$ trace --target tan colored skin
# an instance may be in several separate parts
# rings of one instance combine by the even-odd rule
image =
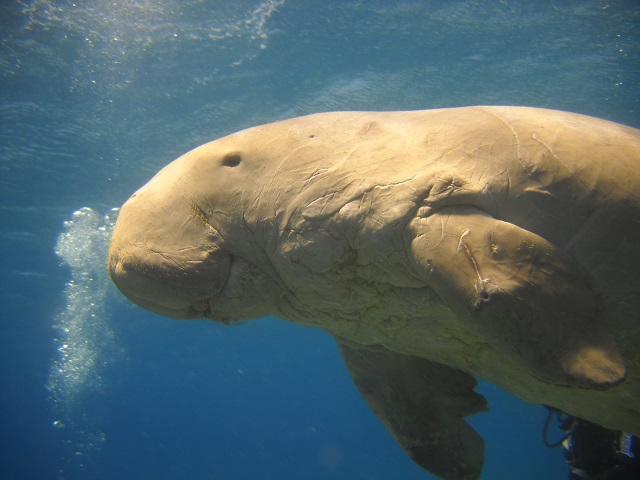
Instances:
[[[203,145],[169,164],[124,204],[115,228],[109,255],[109,272],[125,296],[147,309],[176,318],[207,318],[225,322],[271,314],[305,325],[321,327],[338,338],[360,345],[378,345],[389,351],[441,363],[484,378],[530,402],[546,403],[604,426],[640,433],[640,130],[572,113],[520,107],[468,107],[414,112],[342,112],[311,115],[249,129]]]

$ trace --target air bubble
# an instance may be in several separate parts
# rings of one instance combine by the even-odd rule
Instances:
[[[105,268],[108,245],[117,215],[112,209],[105,217],[88,208],[82,208],[72,214],[71,219],[64,223],[64,231],[59,235],[54,252],[70,267],[72,277],[65,287],[66,306],[54,319],[56,354],[52,361],[47,385],[54,416],[53,427],[58,428],[66,427],[65,433],[74,439],[67,441],[71,448],[87,450],[98,446],[99,435],[91,423],[91,419],[82,414],[86,409],[83,403],[91,394],[104,388],[103,369],[119,359],[114,333],[107,320],[106,301],[111,284]],[[101,367],[97,367],[99,357]]]

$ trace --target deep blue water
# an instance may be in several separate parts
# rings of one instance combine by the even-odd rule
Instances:
[[[637,1],[374,1],[248,0],[234,1],[162,0],[66,1],[36,0],[4,2],[0,6],[0,306],[0,478],[5,479],[405,479],[432,478],[411,463],[368,409],[352,383],[329,335],[270,318],[228,327],[205,322],[181,322],[160,318],[127,304],[110,285],[103,265],[109,224],[102,219],[165,164],[201,143],[252,125],[318,111],[416,109],[479,104],[518,104],[570,110],[640,127],[640,6]],[[487,441],[487,458],[483,479],[566,479],[561,452],[542,447],[541,433],[545,412],[484,383],[479,388],[489,399],[491,412],[470,419]]]

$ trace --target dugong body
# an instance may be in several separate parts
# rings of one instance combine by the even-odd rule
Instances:
[[[567,112],[519,107],[468,107],[413,112],[340,112],[311,115],[252,128],[203,145],[169,164],[124,204],[114,230],[109,255],[109,271],[118,288],[135,303],[160,314],[177,318],[207,318],[227,322],[270,314],[305,325],[321,327],[336,338],[355,383],[376,414],[414,461],[445,479],[476,479],[482,467],[483,442],[462,418],[485,409],[485,400],[473,391],[475,374],[530,402],[545,403],[607,427],[640,434],[640,131],[614,123]]]

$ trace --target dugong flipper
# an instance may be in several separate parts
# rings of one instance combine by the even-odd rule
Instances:
[[[626,376],[620,353],[599,318],[601,307],[598,296],[587,280],[587,274],[570,256],[548,241],[511,223],[498,220],[478,208],[467,206],[443,207],[425,217],[417,216],[410,224],[409,250],[418,270],[446,303],[460,310],[461,317],[468,319],[470,329],[490,332],[491,341],[512,354],[542,380],[552,384],[590,388],[606,388],[621,382]]]
[[[481,437],[464,421],[464,417],[487,410],[485,397],[473,391],[477,383],[471,375],[447,366],[416,357],[398,354],[380,347],[363,347],[343,339],[337,339],[343,358],[356,386],[374,413],[411,459],[423,468],[446,480],[476,480],[480,475],[484,460],[484,443]]]

